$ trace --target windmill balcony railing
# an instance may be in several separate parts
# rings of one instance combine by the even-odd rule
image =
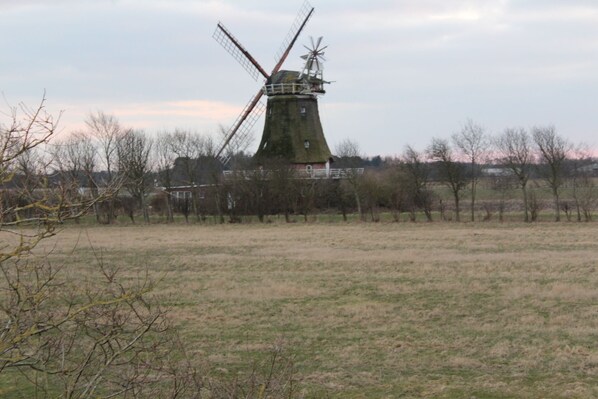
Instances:
[[[294,178],[303,179],[347,179],[356,177],[362,175],[364,172],[364,168],[346,168],[342,169],[323,169],[301,170],[296,170],[291,174]],[[226,178],[231,178],[235,177],[248,180],[257,177],[265,179],[269,179],[276,171],[270,170],[227,170],[222,172]]]
[[[268,96],[276,95],[293,94],[308,94],[314,92],[323,92],[321,85],[309,85],[302,83],[280,83],[276,84],[271,84],[265,85],[263,89],[264,93]]]

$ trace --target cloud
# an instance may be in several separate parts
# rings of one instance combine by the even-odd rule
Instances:
[[[54,114],[58,114],[59,109],[63,112],[60,125],[60,130],[65,133],[85,129],[84,121],[90,113],[99,110],[117,117],[123,125],[146,130],[153,132],[164,129],[182,128],[209,133],[216,132],[221,124],[227,128],[243,109],[240,105],[208,100],[192,100],[188,101],[162,102],[130,103],[116,103],[112,101],[104,103],[53,103],[50,110]]]
[[[154,103],[141,103],[121,105],[113,111],[117,116],[130,117],[137,117],[144,116],[159,117],[163,116],[170,117],[181,117],[194,118],[204,121],[209,121],[216,123],[236,117],[242,108],[237,106],[221,102],[205,100],[192,100],[190,101],[162,102]]]
[[[393,143],[413,140],[414,146],[470,117],[493,126],[518,124],[555,123],[568,133],[578,129],[596,133],[597,125],[589,104],[598,89],[598,4],[593,0],[376,0],[310,0],[317,10],[283,68],[298,69],[302,66],[301,54],[309,36],[324,36],[327,60],[324,78],[334,81],[321,101],[321,115],[334,139],[365,137],[367,152],[382,152]],[[78,126],[89,111],[99,109],[116,114],[127,124],[148,129],[182,127],[211,130],[220,123],[228,126],[259,86],[211,37],[217,21],[221,19],[258,61],[268,69],[302,2],[219,0],[0,0],[4,19],[0,27],[0,91],[16,102],[34,98],[47,88],[48,105],[65,104],[65,126]]]

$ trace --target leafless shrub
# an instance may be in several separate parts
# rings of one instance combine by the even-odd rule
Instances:
[[[538,198],[534,190],[527,190],[527,202],[529,207],[530,217],[530,221],[534,222],[538,220],[539,214],[543,206],[541,201]]]
[[[118,186],[106,186],[101,196],[89,198],[74,198],[64,185],[49,186],[42,170],[28,172],[32,177],[23,179],[23,167],[30,167],[30,153],[49,141],[56,129],[56,121],[44,112],[44,98],[38,107],[32,110],[25,106],[11,109],[8,114],[9,124],[0,124],[0,232],[0,250],[0,377],[9,374],[18,381],[21,388],[30,387],[38,396],[76,398],[127,396],[132,397],[199,397],[201,381],[194,369],[180,362],[185,359],[184,352],[163,310],[151,296],[152,281],[146,276],[128,284],[123,283],[116,270],[109,267],[97,256],[99,274],[92,280],[80,281],[51,263],[46,255],[35,251],[35,247],[43,240],[57,233],[57,226],[67,219],[77,217],[97,203],[110,197],[118,190]]]
[[[254,398],[264,399],[269,398],[284,398],[291,399],[304,397],[298,389],[298,382],[295,373],[294,361],[292,356],[286,352],[281,344],[276,344],[270,351],[269,355],[263,363],[255,363],[252,368],[250,373],[231,382],[227,383],[223,383],[220,381],[211,381],[208,386],[212,398],[217,399],[231,399]]]

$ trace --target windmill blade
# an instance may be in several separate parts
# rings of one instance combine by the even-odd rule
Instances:
[[[227,164],[232,154],[232,151],[224,151],[232,147],[237,151],[245,149],[251,138],[251,129],[255,124],[259,118],[264,112],[266,108],[261,99],[264,91],[260,89],[256,95],[252,97],[234,123],[223,139],[216,154],[216,158],[220,160],[224,166]]]
[[[321,36],[320,36],[317,41],[316,46],[315,44],[314,49],[316,49],[316,51],[319,47],[322,41],[323,37]]]
[[[257,81],[260,74],[267,79],[269,76],[265,70],[261,66],[230,32],[219,22],[213,35],[214,39],[242,65],[245,70]]]
[[[321,49],[319,47],[323,39],[323,38],[321,35],[315,42],[314,39],[311,35],[310,37],[311,47],[309,47],[305,45],[304,46],[307,50],[311,52],[316,53],[322,50],[327,47],[327,46]]]
[[[319,58],[324,61],[325,61],[324,52],[311,52],[307,54],[300,57],[305,60],[308,58]]]
[[[279,71],[290,52],[298,37],[312,15],[315,9],[310,5],[308,1],[305,1],[298,14],[285,39],[277,56],[278,60],[271,74],[272,75]]]
[[[321,62],[327,61],[326,60],[325,56],[324,58],[324,54],[323,52],[321,53],[317,53],[314,58],[318,59]]]

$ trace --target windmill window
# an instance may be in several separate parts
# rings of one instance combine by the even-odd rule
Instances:
[[[304,147],[305,149],[309,149],[310,145],[310,144],[309,140],[304,140]]]
[[[300,107],[300,113],[301,115],[305,115],[306,113],[306,108],[304,107]]]
[[[309,175],[310,174],[313,172],[313,166],[311,165],[306,165],[306,171]]]

